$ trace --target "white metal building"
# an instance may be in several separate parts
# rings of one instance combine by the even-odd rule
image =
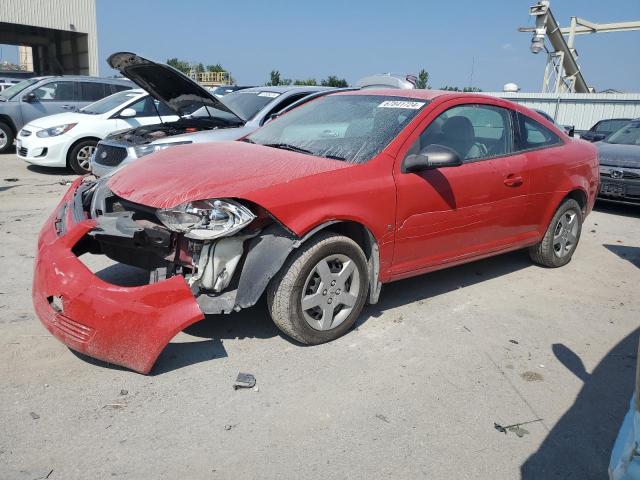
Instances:
[[[561,125],[573,125],[577,131],[587,130],[597,122],[604,119],[613,118],[640,118],[640,93],[621,93],[617,94],[605,93],[533,93],[511,92],[489,92],[485,94],[510,100],[530,108],[545,111]]]
[[[98,56],[95,0],[0,0],[0,44],[18,45],[25,48],[20,48],[20,62],[31,66],[36,74],[79,74],[98,75]]]

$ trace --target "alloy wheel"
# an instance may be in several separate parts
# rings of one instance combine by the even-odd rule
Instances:
[[[96,149],[96,146],[92,145],[88,145],[83,147],[78,151],[77,158],[77,162],[80,167],[88,172],[90,169],[90,160],[92,156]]]
[[[579,226],[578,220],[579,216],[578,212],[573,209],[569,209],[560,216],[556,225],[553,238],[553,249],[556,256],[562,258],[570,254],[576,245]]]
[[[353,309],[357,302],[361,287],[360,274],[355,262],[347,256],[342,254],[333,254],[322,259],[315,265],[307,277],[302,290],[301,303],[303,315],[305,320],[311,328],[322,331],[331,330],[345,321]]]
[[[8,137],[5,131],[1,129],[0,130],[0,150],[6,147],[8,141]]]

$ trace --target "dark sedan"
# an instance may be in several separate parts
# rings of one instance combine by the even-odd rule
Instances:
[[[611,119],[602,120],[593,125],[588,131],[581,135],[581,139],[592,142],[595,142],[603,140],[612,133],[623,127],[633,119],[630,118],[615,118]]]
[[[596,143],[599,153],[601,185],[599,194],[599,198],[603,200],[635,204],[640,204],[640,118],[630,122],[625,126],[609,136],[605,141]]]

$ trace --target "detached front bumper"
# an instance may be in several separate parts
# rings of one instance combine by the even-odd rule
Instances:
[[[75,193],[81,182],[79,178],[68,191],[60,205],[47,221],[40,232],[35,267],[32,293],[35,310],[42,323],[56,338],[75,351],[143,373],[149,372],[160,353],[174,336],[189,325],[205,318],[183,276],[175,276],[157,283],[136,287],[123,287],[105,282],[92,273],[73,252],[73,248],[95,225],[94,220],[78,218],[78,210],[73,208]]]

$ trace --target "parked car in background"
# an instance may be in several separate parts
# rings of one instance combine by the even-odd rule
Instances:
[[[34,77],[20,82],[1,91],[0,96],[0,154],[11,149],[17,132],[26,124],[40,117],[77,110],[95,101],[117,92],[132,88],[133,84],[126,80],[113,79],[84,76],[51,76],[47,77]]]
[[[568,136],[573,137],[575,134],[575,127],[573,126],[561,125],[554,120],[549,114],[542,110],[538,109],[532,109],[536,112],[542,116],[547,120],[552,123],[557,127],[564,131]]]
[[[265,292],[271,317],[284,334],[306,345],[331,341],[349,332],[366,302],[377,303],[382,284],[521,248],[528,248],[533,261],[551,268],[568,264],[577,248],[583,221],[592,209],[598,187],[597,148],[586,142],[577,142],[530,110],[505,100],[480,95],[430,90],[364,90],[331,93],[307,102],[238,141],[176,146],[137,161],[107,178],[76,180],[40,231],[32,294],[35,309],[44,326],[69,348],[146,374],[174,335],[209,314],[226,313],[253,306]],[[149,270],[151,282],[132,286],[110,285],[91,272],[78,257],[87,252],[107,255],[111,260]]]
[[[249,88],[253,88],[250,86],[225,85],[227,86],[221,86],[210,89],[210,90],[215,96],[219,98],[236,91]]]
[[[638,449],[640,441],[640,346],[637,351],[636,362],[635,388],[629,407],[619,431],[616,440],[612,449],[608,470],[609,476],[609,480],[637,480],[640,476],[640,457]]]
[[[414,89],[416,84],[416,75],[404,75],[387,73],[385,74],[376,74],[364,77],[360,79],[356,82],[355,86],[359,88],[389,88],[410,89]]]
[[[599,153],[601,185],[598,197],[603,200],[623,203],[640,204],[640,118],[627,123],[624,127],[608,136],[605,140],[596,143]]]
[[[167,65],[159,64],[130,53],[121,53],[111,57],[109,61],[112,66],[119,69],[123,75],[147,89],[151,95],[168,105],[189,94],[194,103],[184,112],[176,110],[177,114],[188,113],[183,120],[169,124],[159,124],[115,133],[100,142],[91,161],[91,171],[97,176],[103,176],[148,154],[178,145],[238,139],[254,131],[266,122],[269,118],[289,105],[312,93],[328,89],[328,87],[304,86],[255,87],[239,90],[218,98],[186,76]],[[159,77],[163,80],[161,89],[156,87]],[[128,58],[124,63],[120,58]]]
[[[0,78],[0,92],[20,82],[22,80],[17,79],[7,78]]]
[[[580,138],[587,141],[594,142],[600,141],[604,139],[612,133],[618,130],[630,122],[633,119],[627,118],[617,118],[613,119],[608,119],[602,120],[593,125],[587,132],[581,134]]]
[[[161,122],[170,122],[178,120],[178,116],[165,105],[151,97],[148,93],[140,89],[130,89],[113,94],[81,109],[77,112],[62,113],[36,119],[23,127],[16,138],[16,149],[18,157],[32,164],[50,167],[69,167],[79,174],[89,173],[89,161],[95,150],[98,141],[115,131]]]

